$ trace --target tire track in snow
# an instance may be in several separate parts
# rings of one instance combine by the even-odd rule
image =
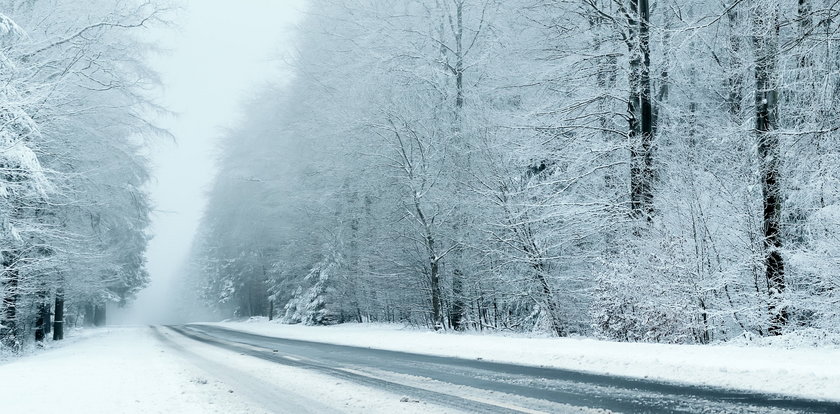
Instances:
[[[168,328],[188,338],[210,345],[292,367],[311,370],[351,382],[400,395],[406,395],[410,401],[422,401],[469,412],[508,414],[529,414],[552,411],[536,410],[501,401],[488,401],[484,399],[461,396],[429,390],[379,378],[366,373],[331,366],[297,356],[288,356],[277,353],[272,349],[234,342],[211,336],[193,330],[180,327],[168,326]],[[568,411],[580,412],[580,410],[569,407]]]
[[[225,343],[229,346],[251,347],[256,356],[270,360],[274,355],[271,351],[278,348],[306,362],[302,367],[317,370],[337,377],[336,367],[356,367],[356,371],[365,371],[363,376],[372,377],[371,368],[396,374],[430,378],[446,383],[505,393],[509,396],[521,396],[562,404],[566,407],[582,410],[588,407],[624,412],[665,413],[681,412],[686,413],[840,413],[840,403],[805,399],[708,387],[677,384],[616,376],[593,374],[567,370],[434,356],[287,339],[249,333],[208,325],[191,325],[177,328],[186,335],[193,335],[205,341]],[[377,375],[380,380],[391,376]],[[289,365],[291,361],[275,361]],[[420,384],[415,388],[428,386]]]
[[[187,360],[217,379],[225,383],[240,395],[274,413],[289,414],[330,414],[339,412],[317,401],[292,393],[286,392],[274,385],[261,380],[245,372],[206,358],[191,352],[168,337],[157,327],[152,326],[151,328],[155,337],[161,342]]]

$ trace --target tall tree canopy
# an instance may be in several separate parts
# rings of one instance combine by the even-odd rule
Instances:
[[[158,132],[146,119],[153,108],[147,96],[156,79],[142,61],[143,44],[137,33],[160,18],[161,6],[148,2],[37,0],[4,0],[0,2],[0,208],[0,294],[2,301],[0,316],[0,339],[5,346],[17,349],[34,330],[34,338],[41,340],[52,329],[51,314],[55,312],[55,338],[61,340],[63,323],[68,316],[92,322],[96,313],[101,323],[106,302],[124,303],[148,283],[144,254],[147,243],[150,203],[143,187],[148,178],[148,167],[142,151],[145,137]]]
[[[621,340],[702,343],[733,338],[792,333],[838,338],[838,239],[838,91],[837,5],[823,0],[730,2],[661,1],[323,0],[301,26],[295,78],[285,87],[265,87],[245,108],[242,123],[227,133],[220,148],[220,167],[192,257],[194,278],[208,303],[233,316],[280,314],[287,322],[400,321],[442,329],[545,330],[559,335],[584,334]]]

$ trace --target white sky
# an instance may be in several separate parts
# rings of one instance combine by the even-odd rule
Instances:
[[[205,204],[207,191],[213,178],[216,142],[223,129],[234,125],[240,103],[262,83],[275,79],[281,82],[290,75],[282,60],[294,51],[295,26],[301,16],[306,0],[177,0],[184,10],[178,14],[175,29],[160,29],[151,34],[168,53],[152,58],[151,65],[160,72],[164,86],[161,104],[179,114],[176,119],[160,120],[176,137],[176,143],[166,142],[157,145],[152,154],[154,181],[149,188],[157,211],[153,215],[152,232],[154,236],[147,253],[148,267],[152,281],[150,287],[141,292],[135,304],[129,309],[109,316],[110,321],[151,323],[166,321],[162,313],[169,285],[184,263]]]

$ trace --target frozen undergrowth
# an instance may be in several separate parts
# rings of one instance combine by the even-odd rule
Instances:
[[[51,336],[43,342],[25,341],[20,350],[16,352],[0,344],[0,365],[18,358],[33,355],[48,350],[64,347],[75,343],[82,340],[98,336],[104,335],[110,332],[109,328],[80,328],[70,328],[65,331],[64,339],[60,341],[52,341]]]

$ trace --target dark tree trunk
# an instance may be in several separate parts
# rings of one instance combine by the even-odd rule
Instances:
[[[753,39],[756,59],[755,66],[755,105],[756,109],[755,121],[758,144],[758,154],[763,203],[763,224],[765,274],[769,295],[770,326],[767,332],[778,336],[787,321],[787,311],[782,303],[782,297],[785,290],[785,263],[780,251],[782,247],[781,232],[781,185],[779,181],[780,153],[779,135],[775,131],[778,123],[777,90],[775,75],[776,68],[778,32],[778,16],[776,10],[761,10],[755,12],[754,23],[756,33]]]
[[[461,271],[457,270],[453,272],[452,296],[453,294],[450,316],[450,326],[455,330],[461,330],[464,328],[463,323],[465,316],[466,306],[464,300],[463,283],[462,279],[463,275]]]
[[[42,316],[45,322],[44,329],[45,335],[49,336],[52,331],[52,312],[50,304],[49,295],[48,295],[41,310],[42,312]]]
[[[742,108],[742,91],[744,84],[744,77],[741,71],[742,62],[740,57],[741,49],[741,39],[738,34],[739,27],[742,23],[740,17],[737,7],[733,7],[727,14],[729,29],[729,67],[730,73],[727,80],[729,92],[727,98],[729,111],[731,115],[736,116],[740,115]]]
[[[48,292],[44,291],[40,291],[37,293],[38,303],[38,315],[36,321],[35,336],[35,340],[39,342],[44,341],[50,332],[50,310]]]
[[[53,335],[53,340],[63,340],[64,336],[64,293],[63,288],[59,288],[56,292],[55,301],[55,313]]]
[[[93,322],[95,327],[101,327],[106,325],[106,304],[98,304],[94,306],[94,315]]]
[[[533,266],[535,271],[536,277],[542,289],[543,297],[543,303],[541,303],[548,315],[552,331],[557,335],[561,337],[567,336],[566,330],[562,323],[555,299],[548,281],[544,274],[544,267],[542,263],[540,263]]]
[[[651,99],[649,6],[648,0],[630,0],[630,9],[628,17],[630,32],[628,45],[631,53],[630,68],[630,94],[628,108],[629,136],[631,153],[630,171],[631,191],[631,211],[633,216],[639,218],[643,217],[650,221],[653,215],[653,196],[652,192],[653,172],[652,151],[654,136],[654,128],[653,107]]]
[[[800,29],[800,36],[806,37],[809,33],[813,25],[813,21],[811,0],[798,0],[798,13]]]
[[[83,327],[90,327],[94,326],[95,312],[95,306],[91,303],[86,303],[84,309]]]
[[[413,195],[414,201],[414,210],[420,223],[423,227],[425,247],[427,256],[429,261],[429,279],[431,294],[432,325],[435,330],[444,329],[444,321],[442,309],[442,299],[440,281],[440,265],[441,257],[439,257],[431,224],[427,219],[421,204],[420,197],[416,191]]]
[[[17,322],[17,308],[20,295],[19,290],[19,274],[16,263],[18,259],[16,251],[6,251],[2,253],[2,261],[0,271],[4,274],[5,281],[3,288],[4,295],[2,301],[3,308],[0,320],[0,340],[6,346],[12,349],[16,350],[20,348],[19,333],[19,328]]]
[[[462,114],[465,101],[464,96],[464,86],[463,81],[465,69],[465,54],[463,42],[464,27],[463,23],[464,1],[459,0],[455,2],[455,26],[453,27],[455,44],[455,64],[454,69],[456,93],[454,130],[457,135],[459,140],[463,139],[462,132]],[[452,303],[449,315],[449,325],[455,330],[459,330],[463,329],[462,323],[466,306],[463,301],[462,282],[462,271],[456,268],[453,274],[453,292]],[[455,227],[457,228],[461,223],[456,222]]]
[[[544,256],[537,245],[533,232],[530,225],[526,224],[519,229],[520,237],[523,243],[523,248],[529,260],[534,273],[534,277],[540,287],[542,294],[538,301],[538,303],[547,314],[552,331],[558,336],[563,337],[567,335],[567,333],[557,306],[554,293],[549,281],[546,277],[547,271],[547,263],[543,258]]]
[[[455,66],[454,70],[456,79],[456,116],[460,117],[460,110],[464,105],[464,90],[463,85],[464,63],[463,36],[463,2],[456,2],[456,18],[455,37],[456,47]]]
[[[546,277],[547,263],[541,250],[538,246],[531,227],[528,223],[521,224],[515,223],[509,219],[508,222],[522,244],[522,250],[526,256],[530,265],[534,272],[533,276],[542,294],[536,300],[537,303],[547,315],[552,331],[559,336],[566,336],[567,333],[555,300],[555,296],[549,281]],[[508,217],[512,217],[511,211],[506,211]],[[497,312],[497,305],[494,297],[494,307]]]
[[[439,264],[439,260],[431,254],[430,257],[430,275],[432,310],[432,321],[433,327],[436,331],[444,327],[442,311],[441,312],[442,302],[440,286]],[[428,239],[427,244],[432,246],[432,251],[434,251],[434,243],[432,239]]]
[[[499,315],[498,302],[496,298],[496,295],[494,293],[493,302],[493,326],[498,329],[499,325]]]
[[[247,280],[247,310],[249,318],[254,316],[253,305],[253,294],[254,286],[253,280]]]

